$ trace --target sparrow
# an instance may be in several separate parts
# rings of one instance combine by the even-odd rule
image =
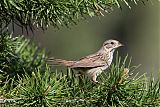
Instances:
[[[116,48],[123,46],[119,41],[115,40],[106,40],[103,44],[101,48],[95,53],[84,57],[78,60],[72,61],[71,61],[60,59],[49,58],[47,61],[48,64],[51,65],[60,65],[68,67],[72,69],[78,70],[82,73],[87,75],[94,83],[98,83],[97,78],[98,74],[99,75],[111,65],[113,57],[114,52]]]

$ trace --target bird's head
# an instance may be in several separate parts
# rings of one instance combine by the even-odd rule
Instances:
[[[114,40],[106,40],[103,44],[103,46],[106,51],[110,51],[114,50],[119,47],[123,46],[124,45],[119,42],[120,41]]]

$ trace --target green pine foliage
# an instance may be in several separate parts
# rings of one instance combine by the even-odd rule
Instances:
[[[144,0],[74,0],[8,0],[0,0],[0,101],[0,106],[19,107],[160,107],[160,79],[155,80],[154,77],[146,77],[146,75],[139,75],[134,73],[134,67],[131,67],[131,61],[127,61],[127,57],[122,60],[117,56],[116,62],[107,70],[102,73],[98,78],[100,84],[95,84],[90,81],[86,76],[78,76],[72,69],[68,69],[61,72],[51,70],[49,66],[45,62],[46,56],[44,51],[40,49],[34,44],[29,40],[25,39],[23,36],[19,37],[12,37],[12,34],[8,33],[8,26],[12,24],[13,30],[15,24],[19,26],[28,30],[28,28],[32,30],[33,26],[44,29],[51,25],[55,27],[64,26],[68,26],[71,24],[75,24],[79,19],[84,18],[88,16],[102,15],[106,12],[109,12],[115,6],[121,7],[121,4],[126,4],[130,8],[130,3],[132,2],[137,3]]]
[[[13,30],[14,28],[14,24],[26,29],[30,28],[32,30],[33,26],[35,26],[38,28],[46,29],[47,27],[51,25],[55,27],[56,28],[60,26],[60,25],[64,26],[68,26],[71,24],[75,24],[79,19],[84,18],[87,16],[103,15],[105,11],[106,12],[110,12],[113,8],[114,7],[118,7],[120,8],[122,4],[126,4],[129,8],[131,8],[129,4],[133,1],[136,5],[139,2],[143,2],[148,0],[100,0],[0,0],[0,25],[3,31],[4,27],[5,29],[11,22],[13,25]]]
[[[158,80],[154,81],[154,77],[146,78],[145,74],[140,76],[134,74],[134,71],[135,70],[131,70],[125,74],[124,69],[128,64],[118,58],[115,64],[114,64],[98,78],[101,84],[95,84],[90,81],[87,77],[83,76],[79,77],[70,69],[68,69],[66,74],[62,72],[57,71],[52,73],[49,71],[51,71],[47,66],[43,74],[39,69],[32,72],[32,75],[25,74],[16,81],[17,86],[13,88],[9,92],[4,94],[6,97],[14,99],[15,103],[6,104],[6,106],[23,107],[80,107],[78,106],[85,107],[160,107],[160,81]],[[134,75],[131,76],[132,72]]]
[[[17,75],[21,76],[22,75],[26,72],[26,73],[31,74],[31,72],[35,69],[41,68],[42,69],[45,64],[44,59],[45,59],[45,55],[44,51],[41,50],[36,46],[28,40],[23,37],[24,36],[18,37],[12,37],[12,35],[7,33],[3,33],[5,34],[0,35],[0,77],[1,81],[0,82],[1,85],[5,83],[5,81],[9,81],[11,79],[17,79]]]

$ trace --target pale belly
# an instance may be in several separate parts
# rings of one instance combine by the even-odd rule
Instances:
[[[111,65],[113,57],[113,53],[110,54],[110,59],[109,59],[107,64],[106,65],[106,66],[99,67],[90,69],[91,70],[87,70],[86,74],[90,77],[96,73],[97,77],[99,75]]]

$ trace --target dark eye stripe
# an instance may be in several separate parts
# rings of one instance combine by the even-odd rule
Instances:
[[[110,43],[105,43],[105,45],[108,45]]]

